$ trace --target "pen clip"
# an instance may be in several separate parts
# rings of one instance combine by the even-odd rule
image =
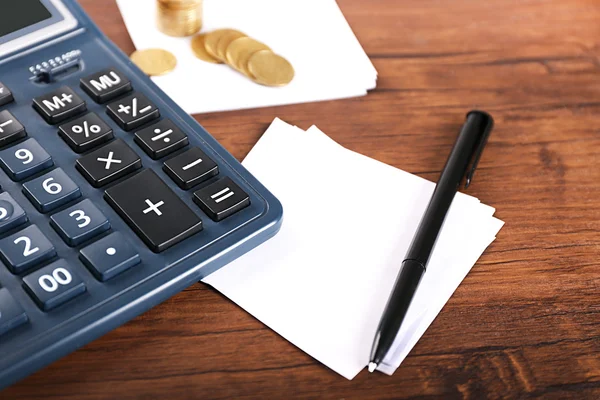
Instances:
[[[471,166],[467,170],[465,185],[465,190],[472,183],[474,174],[494,125],[494,121],[490,114],[483,111],[474,110],[467,113],[467,120],[464,124],[470,124],[469,129],[477,129],[479,132],[479,139],[472,155],[472,159]]]

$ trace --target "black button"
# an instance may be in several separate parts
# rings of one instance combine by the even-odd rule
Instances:
[[[23,324],[29,320],[23,309],[14,299],[6,288],[2,288],[0,291],[0,335],[1,335]]]
[[[165,162],[163,169],[181,188],[186,190],[209,179],[214,176],[218,175],[219,171],[217,164],[211,159],[199,148],[194,147],[181,154]]]
[[[26,132],[23,126],[10,112],[5,110],[0,112],[0,147],[5,146],[13,142],[26,136]],[[0,88],[1,90],[1,83]]]
[[[204,188],[199,190],[194,193],[194,200],[207,215],[215,221],[220,221],[250,205],[250,201],[249,197],[230,177],[225,177],[220,179],[216,182]]]
[[[0,83],[0,106],[2,106],[9,103],[14,101],[14,98],[11,91],[1,82]]]
[[[79,295],[86,291],[86,287],[84,283],[71,266],[70,266],[63,260],[59,260],[39,270],[38,270],[23,278],[24,287],[29,293],[42,310],[47,311],[53,309]]]
[[[77,153],[82,153],[112,139],[113,137],[113,130],[95,113],[89,113],[71,122],[64,124],[59,127],[59,134],[68,145]]]
[[[105,199],[154,252],[160,252],[202,230],[202,221],[152,170],[145,170],[105,191]]]
[[[114,68],[109,68],[93,74],[81,79],[80,84],[81,88],[97,103],[103,103],[113,99],[132,90],[131,82],[119,71]]]
[[[142,167],[142,163],[140,158],[121,138],[116,140],[80,158],[76,162],[76,167],[94,187],[101,187],[122,177]]]
[[[87,109],[86,102],[82,99],[70,88],[66,86],[63,86],[56,90],[45,95],[34,98],[33,103],[34,108],[49,124],[55,124],[74,116],[85,111]]]
[[[156,160],[174,152],[175,151],[186,146],[189,142],[187,137],[174,123],[167,119],[161,121],[136,133],[134,140],[150,157]]]
[[[109,104],[107,107],[107,112],[112,119],[124,130],[129,131],[160,117],[159,109],[152,103],[141,93],[134,93],[122,99]]]

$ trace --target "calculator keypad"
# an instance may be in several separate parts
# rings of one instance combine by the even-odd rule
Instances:
[[[1,106],[5,105],[14,101],[14,98],[12,93],[8,87],[1,82],[0,83],[0,106]]]
[[[147,128],[141,130],[136,133],[134,139],[137,144],[153,159],[159,159],[168,155],[183,147],[187,146],[189,142],[187,137],[170,119],[165,119]]]
[[[77,153],[83,153],[101,144],[110,140],[114,137],[112,129],[95,113],[88,113],[88,114],[60,126],[59,129],[59,134],[68,145]]]
[[[20,273],[46,260],[53,258],[56,254],[56,249],[44,234],[40,230],[36,225],[32,225],[20,231],[1,240],[0,241],[0,256],[13,273]]]
[[[23,309],[11,295],[9,291],[5,288],[0,288],[0,335],[5,333],[27,322],[28,318]]]
[[[60,167],[50,172],[28,182],[23,185],[23,192],[25,195],[40,212],[44,213],[49,212],[67,203],[80,197],[81,193],[80,189],[68,176]]]
[[[229,177],[225,177],[204,188],[199,190],[194,193],[194,200],[199,206],[209,217],[215,221],[220,221],[228,217],[250,205],[250,200],[248,195]]]
[[[27,222],[28,218],[21,206],[17,203],[9,193],[5,192],[0,194],[0,234],[6,232]]]
[[[202,230],[202,221],[180,198],[177,194],[172,191],[152,170],[144,170],[136,175],[106,190],[105,198],[108,202],[154,252],[161,252],[177,243]]]
[[[33,103],[34,109],[50,124],[56,124],[83,112],[87,110],[86,102],[67,86],[63,86],[56,90],[41,96],[34,98]]]
[[[30,138],[15,146],[10,147],[4,150],[0,151],[0,165],[10,178],[15,181],[20,181],[51,167],[54,165],[52,158],[39,144],[35,139]]]
[[[107,105],[107,112],[112,119],[125,131],[130,131],[142,125],[160,117],[160,113],[157,107],[143,94],[136,92],[124,98]]]
[[[27,135],[25,130],[23,126],[10,112],[5,110],[0,112],[0,147],[3,147],[15,141],[25,137]]]
[[[42,310],[47,311],[57,307],[79,295],[83,294],[86,290],[86,286],[74,269],[63,260],[59,260],[39,270],[38,270],[23,278],[25,288],[34,300]]]
[[[104,103],[132,90],[131,82],[119,71],[114,68],[109,68],[80,79],[80,87],[97,103]]]
[[[187,190],[209,179],[214,176],[218,175],[219,172],[217,164],[211,159],[198,147],[194,147],[165,162],[163,169],[181,188]]]
[[[101,187],[122,177],[142,167],[142,163],[140,157],[121,139],[116,139],[110,143],[82,157],[76,161],[76,167],[94,187]]]
[[[106,281],[127,270],[141,262],[140,256],[134,248],[121,233],[115,232],[103,238],[84,248],[80,252],[80,258],[98,280],[102,281]]]
[[[59,234],[68,245],[72,246],[76,246],[110,229],[110,223],[106,217],[88,198],[79,203],[53,215],[50,220],[50,224]]]

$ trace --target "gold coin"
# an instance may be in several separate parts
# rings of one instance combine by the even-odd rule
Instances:
[[[270,48],[264,44],[248,37],[244,37],[234,40],[228,47],[226,53],[226,60],[229,65],[248,76],[247,66],[249,58],[258,51],[265,50],[270,50]]]
[[[145,50],[139,50],[134,52],[130,57],[132,62],[138,66],[143,72],[150,76],[156,76],[165,74],[172,71],[177,66],[177,60],[173,54],[163,49],[147,49]]]
[[[217,54],[217,49],[218,41],[220,40],[221,36],[230,31],[229,29],[219,29],[214,31],[213,31],[206,34],[205,42],[205,46],[207,53],[213,57],[218,59]]]
[[[242,37],[247,36],[243,33],[235,30],[231,30],[228,32],[223,34],[220,38],[217,45],[216,54],[217,58],[224,62],[225,62],[225,54],[228,46],[235,40]]]
[[[203,15],[203,0],[158,0],[157,5],[156,23],[159,30],[167,35],[172,36],[180,37],[193,35],[201,30]]]
[[[268,86],[282,86],[286,85],[292,81],[295,74],[294,69],[290,62],[284,58],[268,50],[263,50],[257,52],[251,56],[248,62],[248,70],[256,82]]]
[[[196,57],[204,61],[211,63],[221,63],[221,61],[211,56],[207,51],[205,46],[206,34],[201,34],[193,37],[191,44],[192,49]]]

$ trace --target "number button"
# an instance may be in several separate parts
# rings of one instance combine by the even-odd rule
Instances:
[[[248,195],[229,177],[225,177],[206,187],[199,190],[194,193],[194,200],[199,206],[209,217],[215,221],[220,221],[250,205],[250,200]]]
[[[141,262],[140,256],[133,247],[121,233],[115,232],[80,250],[80,258],[99,281],[106,281],[134,266]]]
[[[119,71],[113,68],[109,68],[93,74],[81,79],[80,84],[81,88],[97,103],[103,103],[119,96],[132,90],[131,82]]]
[[[80,189],[67,175],[60,167],[50,172],[24,184],[23,187],[23,192],[32,203],[40,212],[45,213],[53,210],[67,203],[80,197],[81,193]]]
[[[113,131],[96,113],[89,113],[71,122],[64,124],[59,127],[59,134],[63,139],[75,152],[80,153],[87,151],[113,138]]]
[[[42,310],[47,311],[57,307],[77,296],[83,294],[86,290],[86,286],[82,280],[64,260],[59,260],[23,278],[24,286],[27,291]]]
[[[38,264],[55,256],[56,252],[54,247],[36,225],[32,225],[20,231],[1,240],[0,241],[0,256],[7,265],[11,272],[18,274]]]
[[[21,306],[14,299],[6,288],[2,288],[0,291],[0,335],[1,335],[27,322],[28,318]]]
[[[15,146],[0,151],[0,165],[13,181],[20,181],[51,167],[54,165],[52,158],[39,144],[35,139],[31,138]]]
[[[76,162],[76,167],[89,182],[95,187],[101,187],[122,177],[142,167],[142,163],[140,158],[122,139],[118,139],[80,158]]]
[[[0,82],[0,106],[2,106],[11,102],[15,100],[12,93],[4,84]]]
[[[134,140],[149,156],[155,160],[166,156],[181,148],[185,147],[188,143],[188,138],[174,123],[167,119],[164,119],[156,124],[141,130],[135,134]]]
[[[133,93],[133,94],[109,104],[107,107],[107,112],[112,119],[124,130],[129,131],[160,117],[160,113],[158,109],[147,97],[140,93]]]
[[[52,92],[45,95],[34,98],[33,103],[34,109],[50,124],[55,124],[85,111],[87,109],[86,102],[82,99],[70,88],[66,86],[63,86]]]
[[[88,198],[79,203],[60,212],[52,216],[50,222],[51,226],[55,229],[67,244],[71,246],[76,246],[88,240],[97,235],[110,229],[110,224],[107,218],[102,213]]]
[[[26,133],[25,129],[21,123],[8,111],[2,111],[0,114],[0,147],[7,145],[19,139],[26,137]]]
[[[8,231],[27,222],[28,218],[21,206],[15,201],[9,193],[5,192],[0,194],[0,234]]]
[[[187,190],[209,179],[214,176],[218,175],[219,171],[217,164],[211,159],[199,148],[194,147],[165,162],[163,169],[181,188]]]

